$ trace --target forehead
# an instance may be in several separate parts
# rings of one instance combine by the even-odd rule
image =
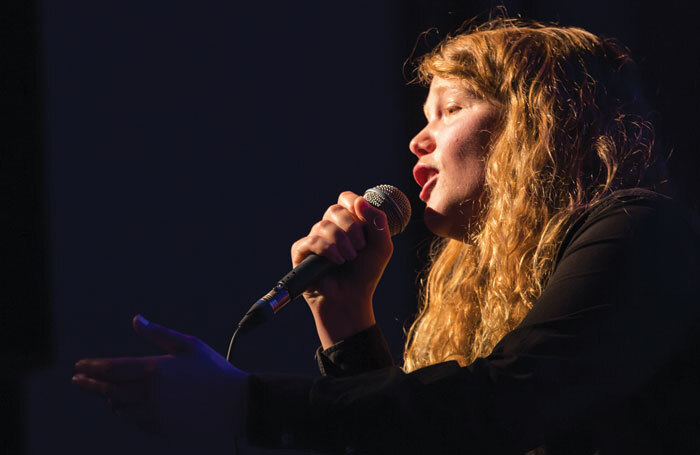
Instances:
[[[431,82],[428,97],[432,94],[441,94],[447,92],[452,92],[466,95],[475,96],[477,93],[472,84],[467,80],[458,78],[450,78],[434,77]]]
[[[449,96],[456,97],[478,98],[476,93],[468,82],[462,79],[452,78],[446,78],[434,77],[431,82],[429,92],[424,106],[424,111],[431,105],[439,102],[441,98]]]
[[[430,88],[430,93],[442,92],[446,90],[457,90],[465,87],[464,81],[460,79],[452,78],[444,78],[435,76],[431,81]]]

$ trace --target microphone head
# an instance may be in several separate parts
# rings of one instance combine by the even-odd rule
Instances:
[[[389,228],[392,236],[402,232],[405,228],[411,216],[411,207],[408,198],[398,189],[391,185],[382,184],[366,190],[363,197],[373,206],[381,210],[386,214]]]

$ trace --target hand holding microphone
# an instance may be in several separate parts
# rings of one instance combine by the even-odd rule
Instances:
[[[372,297],[393,251],[390,229],[386,213],[370,204],[366,199],[352,192],[343,192],[338,199],[338,203],[329,207],[321,220],[312,227],[309,235],[297,241],[292,247],[292,262],[295,267],[311,254],[321,256],[333,262],[337,266],[308,287],[303,294],[313,314],[318,334],[324,348],[375,324]],[[398,226],[395,230],[402,230],[405,223],[402,219]]]
[[[393,251],[393,247],[390,236],[403,231],[410,217],[411,210],[407,197],[392,185],[380,185],[366,191],[364,197],[348,191],[341,194],[337,203],[327,209],[322,219],[312,227],[309,235],[295,242],[291,250],[294,269],[279,281],[277,285],[251,308],[239,325],[260,323],[278,311],[302,292],[310,306],[323,344],[332,343],[374,324],[372,305],[372,296]]]

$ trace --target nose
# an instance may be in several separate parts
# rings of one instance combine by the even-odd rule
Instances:
[[[436,147],[435,141],[432,135],[427,126],[426,126],[410,141],[409,146],[410,151],[419,158],[434,151]]]

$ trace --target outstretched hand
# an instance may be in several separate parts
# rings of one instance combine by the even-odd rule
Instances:
[[[138,315],[132,321],[136,332],[147,340],[165,351],[165,355],[141,357],[105,358],[82,359],[75,364],[76,372],[72,379],[74,385],[103,394],[115,413],[132,421],[142,428],[170,436],[219,437],[224,436],[232,441],[234,437],[240,437],[244,421],[248,374],[236,368],[210,347],[197,338],[177,332],[153,323]]]

